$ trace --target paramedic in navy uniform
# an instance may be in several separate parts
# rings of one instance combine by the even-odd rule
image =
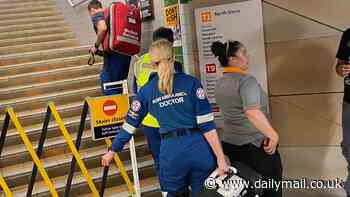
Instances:
[[[148,112],[154,116],[158,121],[160,125],[159,131],[161,135],[160,161],[160,172],[159,176],[161,188],[163,195],[167,197],[180,196],[189,196],[188,186],[192,187],[192,197],[196,197],[203,185],[206,178],[216,167],[221,176],[228,171],[228,167],[226,163],[221,145],[216,130],[216,126],[214,122],[214,117],[204,91],[199,81],[195,78],[189,75],[174,72],[174,60],[175,62],[174,50],[171,42],[164,40],[160,40],[153,43],[150,48],[150,54],[152,63],[158,66],[158,73],[153,73],[150,77],[149,83],[142,87],[135,99],[132,103],[124,124],[113,141],[112,149],[102,157],[102,165],[107,166],[112,160],[115,152],[122,150],[124,145],[128,142]]]

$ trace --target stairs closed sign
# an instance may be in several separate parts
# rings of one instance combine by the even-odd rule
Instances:
[[[129,100],[128,95],[118,95],[114,96],[108,96],[92,98],[88,98],[87,100],[89,107],[91,121],[92,136],[93,140],[98,140],[113,137],[117,134],[117,132],[120,128],[124,122],[126,115],[128,111],[129,104]]]

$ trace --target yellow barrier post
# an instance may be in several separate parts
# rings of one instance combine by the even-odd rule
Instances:
[[[9,114],[10,118],[16,129],[19,133],[24,143],[34,162],[37,166],[40,173],[52,196],[55,197],[59,197],[57,192],[47,173],[35,151],[24,129],[19,122],[15,113],[14,114],[14,110],[12,108],[8,108],[10,109],[7,109],[7,113]]]
[[[13,197],[13,195],[5,181],[3,177],[1,175],[0,178],[0,185],[6,196],[7,197]]]
[[[79,153],[74,144],[71,136],[65,127],[63,122],[60,116],[57,111],[56,107],[53,102],[49,102],[49,107],[56,122],[58,124],[61,131],[68,145],[80,168],[82,173],[86,180],[92,192],[94,197],[100,197],[99,193],[94,183],[92,178],[89,174],[87,169],[81,158]]]

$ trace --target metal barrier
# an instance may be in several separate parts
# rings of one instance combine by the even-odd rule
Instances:
[[[0,138],[0,157],[1,155],[6,138],[8,128],[10,121],[13,123],[20,136],[30,155],[34,162],[34,166],[36,166],[50,192],[53,197],[59,197],[59,196],[45,169],[42,164],[39,157],[35,151],[32,144],[29,139],[24,129],[19,122],[17,117],[13,109],[14,108],[8,108],[6,111],[5,119]],[[1,184],[1,186],[5,188],[5,190],[4,190],[7,195],[8,192],[11,196],[12,195],[6,184],[4,180],[0,180]],[[28,192],[27,195],[28,197]]]
[[[78,165],[90,188],[94,197],[103,197],[105,187],[107,180],[109,167],[105,167],[104,166],[100,192],[99,193],[78,151],[80,147],[82,136],[85,129],[86,121],[89,110],[89,97],[84,102],[81,117],[80,124],[75,144],[74,144],[71,136],[67,130],[53,102],[49,102],[46,113],[38,145],[36,153],[24,129],[21,125],[12,107],[7,109],[2,130],[0,137],[0,157],[4,146],[9,125],[11,121],[14,125],[31,156],[34,162],[31,177],[28,185],[26,197],[31,197],[38,170],[41,175],[52,196],[57,197],[59,196],[54,186],[40,160],[42,156],[45,142],[51,117],[53,117],[64,137],[67,144],[73,155],[67,180],[64,196],[69,197],[76,164]],[[122,177],[127,185],[128,191],[131,196],[140,197],[140,188],[134,140],[134,137],[130,141],[130,150],[133,174],[134,176],[134,186],[131,181],[125,168],[118,154],[115,154],[114,161]],[[0,176],[0,186],[4,192],[8,197],[12,197],[13,195],[3,177]],[[117,85],[122,85],[123,93],[128,94],[126,80],[121,82],[108,84],[113,88]],[[107,147],[110,148],[112,144],[111,139],[105,139]]]
[[[4,192],[6,196],[7,197],[13,197],[13,195],[5,181],[1,175],[0,177],[0,186],[1,188]]]

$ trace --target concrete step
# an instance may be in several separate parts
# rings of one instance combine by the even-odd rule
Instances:
[[[58,109],[68,131],[78,131],[80,123],[81,112],[81,108],[78,114],[68,115],[67,114],[63,109]],[[25,130],[28,137],[31,141],[38,141],[40,137],[42,130],[43,125],[43,121],[39,122],[28,125],[24,125]],[[13,128],[9,128],[6,139],[5,144],[5,146],[9,146],[21,144],[23,143],[16,129],[12,127]],[[50,123],[48,127],[47,139],[57,137],[62,135],[60,129],[59,131],[58,125],[53,121],[52,123],[50,120]],[[90,122],[89,118],[87,118],[85,127],[86,129],[90,129]],[[43,120],[46,113],[46,108],[44,113],[43,111],[42,113],[42,117],[41,117]],[[33,114],[33,116],[37,115],[38,114]],[[65,106],[69,105],[68,103],[67,105],[63,105]],[[12,161],[7,161],[10,162]]]
[[[6,89],[11,90],[12,86],[16,86],[16,89],[23,89],[23,88],[27,89],[36,86],[41,83],[46,83],[61,80],[67,79],[71,80],[75,78],[84,77],[99,74],[100,70],[101,64],[96,64],[91,66],[89,65],[78,65],[65,68],[66,67],[54,69],[41,71],[40,71],[11,75],[0,77],[0,98],[4,94],[12,92],[6,90]]]
[[[8,9],[19,8],[29,7],[46,6],[51,6],[55,5],[54,2],[50,1],[30,1],[11,3],[11,1],[8,2],[10,3],[0,3],[0,10]]]
[[[154,177],[153,162],[150,156],[138,157],[139,175],[145,179],[152,177]],[[89,193],[90,191],[84,178],[80,172],[75,174],[73,179],[72,190],[69,196],[77,196],[83,194]],[[108,175],[108,184],[111,184],[112,186],[119,185],[124,185],[124,181],[123,181],[117,168],[113,164],[110,168]],[[41,182],[36,182],[33,192],[33,197],[51,196],[49,192],[43,181],[39,181]],[[56,177],[52,179],[53,183],[54,183],[55,187],[62,197],[66,183],[67,176],[62,176],[60,177]],[[97,187],[99,186],[102,179],[103,167],[98,167],[89,170],[89,173],[92,177]],[[19,197],[25,196],[27,184],[26,185],[13,188],[12,189],[14,196]],[[132,176],[132,169],[130,161],[124,162],[127,172],[128,170],[129,177]]]
[[[75,35],[73,32],[70,32],[66,33],[60,33],[48,35],[43,35],[28,37],[12,39],[0,40],[0,46],[3,47],[15,46],[29,44],[41,43],[46,42],[55,41],[66,40],[75,39]]]
[[[28,18],[44,17],[55,16],[61,16],[61,13],[55,10],[56,11],[50,10],[43,10],[45,11],[40,10],[39,11],[35,11],[28,13],[22,13],[6,14],[2,15],[0,12],[0,21],[3,20],[19,19]],[[1,12],[1,7],[0,10]]]
[[[68,40],[63,40],[53,41],[38,43],[31,44],[17,45],[12,46],[0,47],[0,56],[2,55],[6,55],[20,53],[24,53],[38,51],[51,50],[49,49],[62,48],[78,46],[79,44],[79,42],[75,39],[66,39]]]
[[[18,14],[25,13],[29,13],[41,11],[56,11],[56,6],[52,4],[50,5],[41,5],[33,6],[19,7],[15,7],[8,9],[10,8],[5,9],[1,9],[0,17],[2,15],[18,13]]]
[[[27,63],[19,64],[8,65],[4,66],[0,66],[0,73],[2,73],[2,76],[6,78],[7,77],[11,77],[9,76],[14,75],[25,74],[35,72],[41,72],[48,71],[54,69],[61,69],[74,67],[82,65],[86,65],[88,61],[89,55],[80,55],[82,56],[65,57],[61,58],[51,59],[40,61]],[[102,60],[99,58],[95,60],[98,62],[96,64]]]
[[[38,29],[20,31],[10,32],[0,33],[0,40],[14,39],[19,38],[31,37],[35,36],[48,35],[62,33],[67,33],[72,32],[70,28],[66,26],[58,26],[58,27],[42,29]]]
[[[47,112],[47,108],[40,108],[40,109],[24,111],[16,114],[22,126],[26,128],[29,136],[33,140],[37,140],[38,136],[37,134],[41,132],[41,128],[42,128],[46,112]],[[61,116],[69,121],[70,126],[77,126],[79,122],[82,111],[83,102],[79,101],[78,102],[66,103],[62,105],[57,105],[57,109]],[[14,144],[20,142],[19,138],[15,138],[16,136],[18,137],[17,132],[14,128],[13,124],[10,124],[8,128],[8,132],[6,144],[9,145]],[[5,116],[2,114],[1,119],[3,120]]]
[[[86,55],[89,53],[87,47],[67,47],[69,48],[51,49],[52,50],[38,51],[25,53],[0,56],[0,65],[4,65],[17,64],[32,62],[41,61],[50,59],[54,59],[66,57],[71,57],[75,56]]]
[[[26,185],[30,179],[33,165],[33,161],[29,161],[24,163],[7,166],[1,169],[2,175],[5,179],[10,188],[19,185]],[[41,161],[44,167],[51,178],[66,175],[70,167],[71,161],[73,155],[70,152],[62,154],[53,156],[41,159]],[[95,147],[93,147],[79,150],[80,155],[88,169],[93,168],[99,167],[101,164],[100,160],[102,156],[106,153],[107,149],[106,143]],[[147,144],[145,140],[140,138],[139,141],[135,142],[135,146],[137,155],[148,155],[149,153],[147,148]],[[122,161],[128,160],[130,153],[128,144],[123,151],[119,155]],[[77,167],[76,172],[80,171]],[[37,179],[41,180],[40,175]]]
[[[141,191],[142,197],[162,197],[161,193],[159,190],[160,188],[158,178],[159,177],[152,177],[143,179],[140,181]],[[125,186],[113,186],[115,187],[110,187],[105,189],[104,197],[124,197],[129,195],[127,190],[126,190]],[[82,195],[79,197],[91,197],[91,194],[84,194],[86,195]]]
[[[77,78],[66,79],[48,82],[42,83],[23,85],[14,86],[7,88],[0,88],[0,99],[5,100],[15,98],[19,99],[30,96],[38,96],[44,94],[53,90],[56,91],[65,91],[76,90],[81,88],[92,87],[99,85],[99,74],[84,76]]]
[[[13,24],[5,26],[0,26],[0,32],[6,32],[21,31],[35,29],[44,29],[54,27],[67,25],[67,23],[65,21],[61,20],[62,21],[46,22],[39,22],[24,24]]]
[[[42,2],[50,2],[54,3],[54,1],[50,0],[10,0],[12,1],[4,0],[0,0],[0,3],[12,4],[16,4],[26,2],[39,2],[37,3]]]
[[[81,88],[81,89],[66,91],[52,91],[48,93],[37,96],[32,96],[21,98],[13,98],[8,100],[0,101],[0,114],[5,114],[5,109],[9,107],[14,107],[16,114],[22,111],[33,110],[46,107],[48,102],[51,101],[55,102],[56,105],[60,105],[64,103],[76,102],[81,101],[82,103],[87,96],[93,97],[101,95],[100,86],[92,86],[94,87]]]
[[[60,15],[61,16],[47,16],[43,17],[29,18],[17,18],[6,20],[4,20],[0,21],[0,27],[3,27],[17,25],[31,24],[38,23],[47,22],[51,22],[60,21],[60,22],[64,21],[64,17]]]

